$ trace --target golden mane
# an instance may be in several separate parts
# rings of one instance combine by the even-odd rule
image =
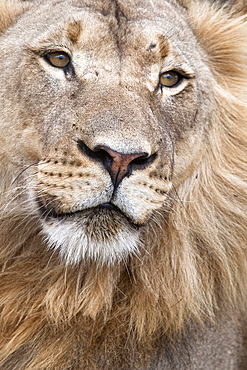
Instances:
[[[127,263],[108,267],[90,263],[75,267],[65,267],[56,255],[47,250],[37,228],[36,216],[25,210],[28,221],[13,206],[9,189],[6,196],[1,196],[0,253],[2,270],[0,282],[0,290],[2,299],[0,320],[2,337],[0,363],[17,350],[20,355],[30,346],[35,346],[38,354],[26,368],[36,369],[54,359],[53,354],[59,343],[59,352],[68,351],[67,345],[72,340],[74,327],[83,325],[85,329],[84,340],[88,340],[87,354],[93,347],[101,348],[103,335],[109,343],[109,355],[112,348],[120,348],[125,340],[126,333],[131,333],[133,344],[137,338],[145,350],[149,350],[148,344],[162,331],[168,338],[172,338],[193,320],[202,323],[215,318],[223,310],[230,315],[234,311],[240,312],[246,308],[247,286],[247,186],[246,178],[247,165],[247,132],[246,128],[247,106],[247,68],[246,45],[247,25],[246,16],[237,11],[235,7],[214,5],[207,2],[193,1],[188,10],[190,24],[200,44],[215,79],[212,89],[212,97],[216,103],[206,155],[193,175],[172,192],[176,203],[169,215],[164,211],[156,212],[143,232],[140,255],[131,257]],[[44,343],[49,334],[53,341],[46,347]],[[0,169],[2,176],[8,177],[6,169]],[[93,366],[88,359],[87,368]]]

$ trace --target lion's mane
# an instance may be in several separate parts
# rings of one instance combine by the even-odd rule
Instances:
[[[20,359],[23,352],[33,349],[36,354],[35,358],[26,360],[26,369],[36,369],[50,364],[63,353],[69,352],[68,343],[73,343],[78,327],[82,325],[85,329],[81,339],[84,343],[87,360],[85,367],[90,369],[90,355],[96,347],[104,351],[104,343],[108,343],[109,353],[114,357],[124,346],[127,334],[134,342],[139,339],[148,352],[148,345],[161,331],[171,339],[193,320],[200,323],[214,319],[222,310],[228,313],[239,312],[246,307],[247,285],[247,196],[246,167],[247,135],[246,125],[247,109],[247,69],[246,46],[247,24],[245,15],[233,5],[220,7],[216,4],[197,2],[187,2],[190,24],[204,52],[215,79],[212,94],[217,104],[211,122],[211,132],[206,154],[197,169],[186,181],[173,192],[175,203],[168,219],[162,211],[155,213],[142,235],[143,248],[138,256],[132,256],[127,265],[106,266],[100,267],[94,262],[75,267],[65,267],[56,255],[47,250],[37,228],[36,217],[27,209],[24,218],[17,205],[13,206],[11,199],[11,189],[6,188],[0,199],[1,212],[0,235],[2,272],[0,281],[1,307],[1,362],[16,352]],[[10,168],[1,168],[1,173],[7,184]]]

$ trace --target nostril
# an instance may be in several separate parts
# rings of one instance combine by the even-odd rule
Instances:
[[[88,156],[91,157],[95,154],[94,153],[85,143],[80,140],[78,140],[77,143],[79,150]]]
[[[101,149],[95,149],[91,154],[91,158],[93,158],[102,162],[103,164],[108,163],[112,161],[112,157],[105,151]]]
[[[104,163],[107,162],[112,161],[112,157],[104,150],[99,147],[95,147],[94,150],[90,149],[85,143],[79,140],[77,143],[80,150],[82,152],[88,156],[90,158],[100,161]]]
[[[138,157],[131,161],[129,165],[132,167],[137,168],[144,169],[150,164],[154,161],[157,156],[157,154],[155,153],[149,156],[148,155],[148,154]]]

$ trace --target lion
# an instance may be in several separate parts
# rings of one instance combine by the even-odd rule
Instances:
[[[247,332],[246,328],[247,260],[247,26],[246,5],[239,0],[225,2],[205,0],[0,0],[0,48],[1,52],[0,123],[0,172],[1,176],[0,219],[1,272],[0,283],[0,370],[132,369],[147,370],[196,369],[238,370],[247,368]]]

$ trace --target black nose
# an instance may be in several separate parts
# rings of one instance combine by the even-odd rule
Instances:
[[[130,176],[134,168],[139,170],[144,169],[156,158],[156,154],[148,156],[148,153],[143,152],[141,153],[129,153],[131,154],[120,153],[104,145],[96,146],[93,150],[88,147],[81,141],[79,141],[78,144],[81,151],[91,158],[100,161],[109,173],[115,188],[118,186],[125,176]]]

